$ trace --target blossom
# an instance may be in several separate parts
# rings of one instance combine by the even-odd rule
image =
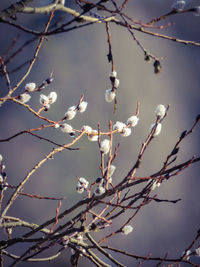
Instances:
[[[89,184],[89,183],[85,178],[81,177],[80,176],[78,183],[79,186],[84,186],[82,187],[87,188]]]
[[[110,165],[108,173],[108,177],[111,177],[113,174],[116,168],[116,166],[112,165]],[[106,168],[104,171],[105,171],[108,169]]]
[[[3,158],[3,157],[0,153],[0,164],[2,162]]]
[[[97,141],[98,139],[98,131],[96,130],[92,130],[92,131],[88,136],[88,140],[94,142],[92,141]]]
[[[45,106],[49,104],[49,99],[46,95],[42,94],[40,94],[40,99],[39,100],[42,105]]]
[[[180,11],[183,10],[186,4],[187,3],[183,0],[175,0],[173,4],[172,5],[172,9],[176,11]]]
[[[122,122],[118,121],[113,125],[113,130],[118,130],[116,131],[121,132],[122,131],[125,126],[126,128],[126,124]]]
[[[86,125],[85,125],[83,126],[82,127],[82,131],[86,131],[89,135],[92,131],[92,128],[90,126]]]
[[[78,106],[78,108],[79,112],[83,113],[86,109],[87,108],[88,102],[84,101],[82,101]]]
[[[119,87],[120,81],[119,79],[115,78],[114,81],[113,85],[115,89],[116,88],[117,89]]]
[[[31,83],[27,83],[25,86],[26,91],[27,91],[31,92],[35,90],[36,86],[36,84],[32,82]]]
[[[31,98],[32,97],[28,94],[24,93],[19,96],[19,101],[23,103],[27,103]]]
[[[110,148],[110,140],[106,139],[104,139],[100,144],[100,151],[105,154],[107,154],[109,152]]]
[[[85,178],[81,177],[80,176],[78,183],[76,187],[76,191],[81,194],[81,192],[82,194],[87,187],[88,187],[89,183]]]
[[[101,195],[105,193],[105,188],[103,186],[100,185],[96,188],[95,193],[96,197],[97,196]]]
[[[162,119],[164,116],[166,112],[166,109],[164,105],[160,104],[159,104],[156,109],[155,111],[156,117]]]
[[[127,121],[127,125],[131,125],[129,126],[134,127],[138,124],[139,119],[136,115],[132,115],[134,116],[129,117]]]
[[[73,130],[72,126],[66,123],[64,123],[59,127],[61,127],[61,131],[65,133],[69,133],[73,132]]]
[[[133,227],[130,225],[125,225],[122,229],[122,233],[125,235],[127,235],[133,231]]]
[[[160,123],[158,123],[154,133],[153,136],[154,137],[158,136],[160,133],[162,128],[162,124]],[[154,129],[155,124],[152,124],[150,128],[150,131],[152,131],[153,127]]]
[[[82,194],[84,192],[84,188],[82,186],[78,186],[77,184],[76,189],[77,193]]]
[[[50,104],[54,104],[52,103],[56,102],[57,98],[57,93],[56,92],[52,92],[48,95],[49,103]]]
[[[116,95],[115,91],[112,91],[112,89],[107,89],[109,90],[106,90],[105,94],[105,98],[106,102],[111,102],[115,99]]]
[[[119,133],[124,137],[128,137],[131,133],[132,132],[130,128],[126,127],[124,127],[122,131]]]
[[[69,110],[65,113],[65,118],[68,120],[72,120],[75,116],[77,112],[76,107],[74,106],[71,107],[67,109]]]
[[[109,76],[112,78],[116,78],[117,76],[117,72],[115,70],[111,72]]]

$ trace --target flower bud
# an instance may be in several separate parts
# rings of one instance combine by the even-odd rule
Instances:
[[[31,92],[35,90],[36,86],[36,84],[32,82],[33,83],[27,83],[25,86],[26,91],[27,91]]]
[[[52,103],[56,102],[57,98],[57,93],[56,92],[52,92],[48,95],[49,103],[50,104],[54,104]]]
[[[29,101],[31,98],[32,97],[28,94],[24,93],[19,96],[19,101],[23,103],[25,103],[29,102]]]
[[[162,119],[164,116],[166,112],[166,109],[164,105],[160,104],[159,104],[156,109],[155,111],[156,117]]]
[[[158,136],[160,133],[162,128],[162,124],[160,123],[158,123],[154,133],[153,136],[154,137]],[[152,124],[150,128],[150,131],[152,131],[152,130],[155,125],[156,124]]]
[[[129,117],[127,121],[127,125],[131,125],[129,126],[134,127],[138,124],[139,119],[136,115],[132,115],[134,116]]]
[[[100,144],[100,151],[105,154],[107,154],[109,152],[110,148],[110,140],[106,139],[104,139]]]
[[[111,102],[115,99],[116,95],[117,94],[113,91],[111,90],[113,89],[110,89],[106,90],[105,94],[105,98],[106,102]]]
[[[88,104],[88,102],[84,101],[83,101],[79,104],[78,108],[79,112],[83,113],[86,109]]]
[[[113,130],[118,130],[116,131],[121,132],[122,131],[125,126],[126,128],[126,124],[125,124],[122,122],[117,121],[113,126]]]
[[[126,127],[124,127],[122,131],[120,133],[123,137],[127,137],[130,136],[131,132],[132,132],[130,128]]]

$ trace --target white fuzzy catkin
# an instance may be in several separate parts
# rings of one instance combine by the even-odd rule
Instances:
[[[88,140],[94,142],[98,140],[98,131],[96,130],[92,130],[92,131],[88,136]]]
[[[57,93],[56,92],[52,92],[48,95],[49,103],[50,104],[54,104],[52,103],[56,102],[57,98]]]
[[[110,148],[110,140],[106,139],[105,138],[102,142],[101,140],[100,147],[100,151],[105,154],[107,154],[109,152]]]
[[[105,188],[100,185],[100,186],[97,187],[95,191],[95,195],[97,196],[101,195],[105,193]]]
[[[111,177],[113,174],[116,168],[114,165],[110,165],[108,173],[108,177]],[[105,172],[107,169],[106,167]]]
[[[73,130],[72,126],[66,123],[63,123],[61,126],[61,131],[65,133],[69,133],[73,132]]]
[[[83,125],[85,126],[82,126],[82,131],[86,131],[88,134],[92,133],[92,127],[91,127],[87,125]]]
[[[69,110],[65,113],[66,120],[72,120],[76,115],[77,111],[75,110],[71,110],[67,109]]]
[[[113,87],[117,89],[118,88],[120,84],[120,80],[116,78],[115,78],[113,86],[115,86]]]
[[[29,102],[29,101],[31,98],[32,97],[28,94],[24,93],[19,96],[19,101],[23,103],[25,103]]]
[[[0,164],[2,162],[3,158],[3,157],[0,153]]]
[[[126,124],[122,122],[118,121],[113,125],[113,130],[118,130],[116,131],[121,132],[122,131],[125,126],[126,128]]]
[[[130,128],[126,127],[125,126],[121,132],[120,131],[121,136],[126,137],[130,136],[132,132]]]
[[[78,109],[78,111],[82,113],[85,112],[86,108],[87,108],[88,102],[84,101],[83,101],[79,104]]]
[[[112,89],[107,89],[109,90],[106,90],[105,94],[105,98],[106,102],[112,102],[115,98],[116,94],[113,90],[112,92]]]
[[[41,93],[40,98],[39,100],[41,104],[45,106],[49,104],[49,99],[46,95],[42,94]]]
[[[81,177],[80,177],[78,182],[78,186],[84,186],[82,187],[87,188],[89,184],[89,183],[85,178]]]
[[[164,105],[160,104],[159,104],[156,109],[155,111],[156,117],[162,119],[164,116],[166,112],[166,109]]]
[[[34,91],[36,87],[36,84],[32,82],[31,83],[27,83],[25,86],[25,89],[30,92]]]
[[[136,115],[132,115],[134,116],[129,117],[127,121],[127,125],[131,125],[129,126],[134,127],[138,124],[139,119]]]
[[[112,78],[116,78],[117,76],[117,72],[115,70],[111,72],[109,76]]]
[[[153,136],[154,137],[158,136],[160,133],[162,128],[162,124],[160,123],[158,123],[154,133]],[[156,124],[152,124],[150,128],[150,131],[152,131],[152,130],[155,125]]]
[[[126,235],[130,234],[133,230],[133,227],[130,225],[126,225],[122,228],[122,232],[125,236]]]
[[[186,4],[187,3],[183,0],[175,0],[173,4],[172,5],[172,10],[179,11],[183,10]]]

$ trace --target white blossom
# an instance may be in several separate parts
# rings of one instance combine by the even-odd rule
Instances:
[[[105,193],[105,188],[100,185],[100,186],[97,187],[95,191],[95,195],[97,196],[101,195]]]
[[[113,84],[116,89],[119,87],[120,81],[119,79],[115,78],[114,80],[114,84]]]
[[[25,89],[30,92],[34,91],[36,87],[36,84],[32,82],[31,83],[27,83],[25,86]]]
[[[200,257],[200,247],[196,249],[195,250],[196,255]]]
[[[68,111],[74,110],[72,111],[76,110],[76,106],[72,106],[68,108]]]
[[[110,148],[110,140],[106,139],[105,138],[102,142],[101,140],[100,147],[100,151],[105,154],[107,154],[109,152]]]
[[[77,184],[76,189],[77,193],[82,194],[84,192],[84,188],[82,186],[78,186]]]
[[[155,111],[156,117],[162,119],[164,116],[166,112],[166,109],[164,105],[160,104],[159,104],[156,109]]]
[[[186,4],[187,3],[183,0],[175,0],[173,4],[172,5],[172,10],[179,11],[183,10]]]
[[[130,225],[125,225],[122,229],[123,234],[126,235],[127,235],[133,231],[133,227]]]
[[[0,164],[2,162],[3,158],[3,157],[0,153]]]
[[[52,103],[56,102],[57,98],[57,93],[56,92],[52,92],[48,95],[49,103],[50,104],[54,104]]]
[[[98,139],[98,131],[96,130],[92,130],[92,131],[88,136],[89,141],[97,141]]]
[[[196,6],[198,7],[194,7],[194,14],[195,16],[199,16],[200,14],[200,6]]]
[[[106,90],[105,94],[105,98],[106,102],[112,102],[115,98],[116,94],[114,90],[113,92],[112,89],[107,89],[109,90]]]
[[[136,115],[132,115],[134,116],[129,117],[127,121],[127,125],[131,125],[129,126],[134,127],[138,124],[139,119]]]
[[[155,181],[152,186],[151,189],[152,191],[156,189],[158,187],[160,187],[161,183],[160,183],[156,181]]]
[[[41,93],[40,98],[39,100],[42,105],[46,106],[47,104],[47,107],[49,103],[49,99],[46,95],[42,94]]]
[[[72,109],[72,108],[73,107],[69,108],[67,112],[65,114],[66,120],[72,120],[75,116],[77,112],[76,109]]]
[[[31,98],[32,97],[28,94],[24,93],[19,96],[19,101],[23,103],[27,103]]]
[[[154,133],[153,136],[154,137],[158,136],[160,133],[162,128],[162,124],[160,123],[158,123]],[[155,125],[156,124],[152,124],[150,128],[150,131],[152,131],[152,130]]]
[[[123,137],[127,137],[130,136],[131,132],[132,132],[130,128],[126,127],[124,127],[122,131],[120,133]]]
[[[116,168],[116,166],[112,165],[110,165],[108,173],[108,177],[111,177],[113,174]],[[104,171],[105,171],[108,169],[106,168]]]
[[[83,113],[83,111],[84,113],[87,107],[88,103],[89,102],[84,101],[83,101],[79,104],[78,108],[79,112]]]
[[[81,177],[80,177],[78,182],[78,186],[83,186],[81,187],[87,188],[89,184],[89,183],[85,178]]]
[[[92,127],[88,126],[89,125],[85,125],[83,126],[82,127],[82,131],[86,131],[89,135],[92,131]]]
[[[4,176],[0,175],[0,183],[3,183],[3,177]]]
[[[126,128],[126,124],[122,122],[118,121],[113,125],[113,130],[118,130],[116,131],[121,132],[122,131],[125,126]]]
[[[61,126],[61,131],[65,133],[69,133],[73,132],[73,130],[72,126],[66,123],[63,123]]]
[[[116,78],[117,76],[117,72],[115,70],[111,72],[109,76],[112,78]]]

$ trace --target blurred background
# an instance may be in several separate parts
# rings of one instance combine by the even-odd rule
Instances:
[[[200,112],[200,96],[199,92],[200,76],[200,47],[185,45],[135,32],[136,36],[143,46],[155,56],[165,58],[162,62],[163,70],[156,76],[153,71],[153,63],[145,63],[143,54],[126,29],[112,24],[110,25],[113,54],[116,70],[121,83],[117,93],[117,113],[113,114],[113,103],[107,103],[104,99],[105,90],[110,88],[109,74],[112,68],[107,60],[108,48],[105,24],[94,25],[82,29],[49,37],[44,43],[32,71],[16,93],[17,95],[23,92],[26,83],[34,82],[38,85],[47,78],[52,69],[54,70],[54,81],[42,93],[47,94],[52,91],[57,91],[58,99],[44,115],[53,120],[61,119],[69,107],[77,104],[83,92],[88,105],[86,112],[77,116],[70,124],[77,130],[86,124],[96,129],[99,121],[102,129],[107,131],[109,121],[125,121],[135,113],[137,101],[140,101],[139,123],[130,137],[124,138],[117,135],[114,139],[114,145],[120,144],[118,157],[115,162],[116,168],[113,183],[117,183],[124,177],[135,162],[142,143],[146,139],[150,126],[155,120],[154,111],[158,104],[170,105],[169,113],[163,124],[162,132],[151,144],[144,155],[142,165],[136,175],[145,176],[158,171],[183,131],[190,128]],[[118,235],[109,240],[108,244],[135,254],[145,256],[149,254],[162,257],[167,253],[169,257],[178,258],[191,242],[199,229],[200,213],[199,188],[200,189],[199,162],[179,175],[162,184],[155,192],[161,199],[183,199],[176,204],[164,203],[153,203],[143,208],[132,223],[134,231],[126,237]],[[57,198],[66,197],[62,204],[60,213],[84,197],[76,193],[77,176],[84,177],[92,183],[100,174],[99,167],[100,159],[97,143],[90,143],[85,136],[74,147],[81,147],[80,151],[65,151],[56,155],[54,159],[45,163],[32,177],[25,187],[24,192]],[[6,169],[9,184],[18,185],[35,164],[54,148],[51,144],[27,135],[22,135],[10,141],[0,144],[0,149]],[[7,101],[0,109],[0,139],[6,138],[20,131],[40,126],[41,122],[22,107]],[[55,216],[58,201],[42,200],[19,197],[9,211],[8,215],[15,216],[27,221],[39,224]],[[200,18],[190,13],[170,17],[158,25],[174,22],[174,26],[163,30],[153,29],[153,31],[183,39],[200,42]],[[138,21],[147,22],[154,18],[169,12],[173,1],[144,0],[140,1],[129,1],[125,11],[128,15]],[[1,35],[0,54],[4,53],[18,34],[19,38],[12,52],[33,36],[5,24],[1,23],[0,28]],[[194,155],[199,155],[199,125],[193,134],[186,139],[182,144],[176,164],[186,161]],[[35,15],[17,14],[17,23],[39,31],[43,30],[48,19],[47,15]],[[8,72],[32,57],[38,42],[36,41],[26,48],[7,66]],[[39,134],[61,144],[69,142],[73,140],[58,129],[45,129]],[[69,266],[70,249],[67,249],[56,261],[48,262],[48,266]],[[11,86],[15,85],[25,73],[27,66],[11,75]],[[40,93],[33,93],[29,105],[37,111],[40,107],[39,98]],[[114,232],[128,218],[124,216],[115,221],[106,233]],[[137,262],[133,259],[120,256],[117,258],[127,266],[136,266]],[[0,97],[4,96],[7,92],[5,77],[0,76]],[[11,247],[9,251],[21,256],[23,244],[19,246]],[[1,0],[0,9],[6,8],[16,1]],[[43,6],[52,1],[33,1],[32,6]],[[7,189],[3,204],[8,200],[13,190]],[[188,1],[188,7],[198,5],[200,1]],[[80,259],[80,266],[88,266],[88,260]],[[74,1],[67,1],[66,6],[75,8]],[[141,266],[155,266],[156,262],[146,262]],[[12,236],[20,235],[21,230],[15,229]],[[92,235],[99,240],[102,236],[102,232]],[[63,13],[57,12],[54,17],[55,22]],[[72,17],[64,13],[64,21],[68,21]],[[10,260],[5,257],[5,266],[9,265]],[[7,237],[0,231],[0,240]],[[200,265],[200,260],[196,257],[195,263]],[[37,266],[33,262],[28,266]],[[26,262],[19,265],[27,266]],[[44,267],[47,263],[40,263]],[[140,188],[135,188],[136,193]]]

